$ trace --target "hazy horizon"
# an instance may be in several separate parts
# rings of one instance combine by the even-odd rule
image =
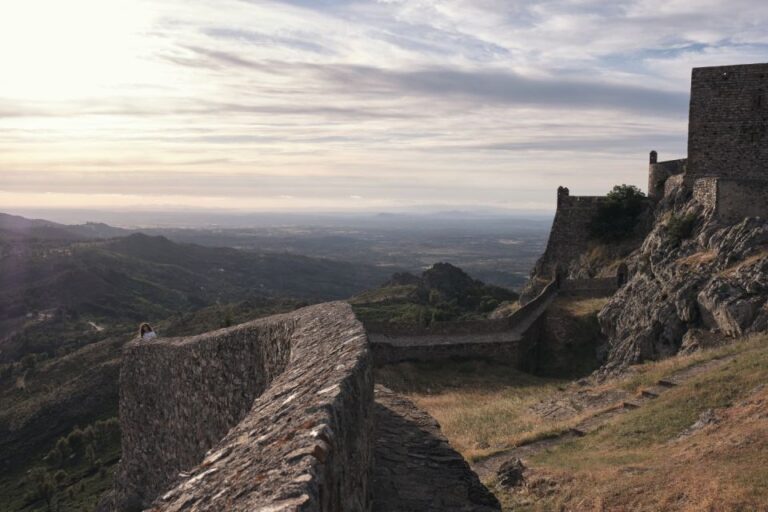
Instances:
[[[768,61],[768,4],[754,0],[719,1],[665,0],[506,2],[498,0],[319,1],[161,0],[25,0],[0,7],[0,210],[54,209],[351,212],[478,208],[552,212],[556,186],[567,185],[574,194],[603,194],[619,182],[645,186],[648,151],[656,149],[662,160],[685,156],[690,69],[699,66]]]

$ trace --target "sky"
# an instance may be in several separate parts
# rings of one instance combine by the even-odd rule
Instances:
[[[763,0],[443,0],[280,0],[4,0],[0,6],[0,210],[40,208],[273,211],[384,211],[456,208],[543,211],[554,209],[556,186],[569,186],[572,194],[602,194],[618,183],[646,184],[648,151],[657,149],[661,160],[685,157],[691,67],[768,61],[768,3]]]

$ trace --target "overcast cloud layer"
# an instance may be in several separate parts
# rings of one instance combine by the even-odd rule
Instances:
[[[8,208],[48,206],[87,207],[378,210],[420,207],[487,207],[531,210],[553,208],[556,186],[567,185],[577,194],[603,193],[618,182],[645,184],[647,152],[657,148],[662,158],[677,158],[685,154],[689,79],[692,66],[768,62],[768,2],[761,0],[553,0],[549,1],[455,0],[292,0],[283,2],[244,0],[13,0],[0,5],[0,204]]]

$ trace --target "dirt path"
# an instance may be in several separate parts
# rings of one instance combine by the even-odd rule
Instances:
[[[676,371],[637,394],[611,388],[596,395],[588,395],[589,409],[595,411],[579,422],[567,432],[548,438],[537,440],[490,456],[472,463],[471,467],[483,481],[495,474],[503,463],[517,457],[525,462],[532,456],[570,440],[592,433],[618,416],[640,407],[671,389],[704,373],[708,372],[733,360],[737,356],[728,356],[707,361]],[[559,398],[554,402],[543,404],[539,412],[542,417],[560,420],[566,420],[582,414],[574,404],[585,402],[585,392],[578,391]]]

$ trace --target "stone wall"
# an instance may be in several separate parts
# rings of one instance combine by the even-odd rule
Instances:
[[[691,182],[702,177],[712,177],[764,180],[768,180],[768,64],[697,68],[693,69],[692,76],[688,149],[689,159],[686,179]]]
[[[567,268],[569,264],[587,250],[590,236],[588,227],[597,212],[599,206],[607,199],[601,196],[570,196],[568,188],[560,187],[558,191],[557,209],[545,251],[537,263],[534,273],[537,276],[553,277],[557,267]]]
[[[653,162],[649,164],[648,196],[652,198],[659,198],[663,196],[665,192],[665,185],[668,179],[672,177],[684,174],[686,170],[687,159],[680,159],[662,162]]]
[[[455,358],[487,359],[506,362],[511,365],[526,368],[528,354],[539,338],[540,320],[548,305],[558,293],[557,283],[553,280],[535,299],[526,304],[509,317],[503,319],[466,322],[450,322],[434,324],[428,327],[414,328],[388,326],[384,324],[367,326],[376,365],[390,364],[405,361],[430,361]]]
[[[710,212],[718,218],[728,222],[737,222],[747,217],[759,217],[764,218],[768,217],[768,181],[754,180],[743,180],[712,178],[704,178],[694,181],[694,198]]]
[[[117,510],[140,510],[154,500],[153,511],[370,510],[371,492],[373,383],[366,334],[347,304],[329,303],[194,337],[129,343],[126,348],[121,376],[121,426],[123,434],[123,453],[116,485]]]
[[[717,181],[717,200],[716,215],[721,219],[733,222],[737,222],[746,217],[755,217],[768,218],[768,181],[746,180],[722,180]]]
[[[693,198],[707,210],[714,211],[717,203],[717,190],[718,186],[716,178],[703,178],[695,181],[693,185]]]

